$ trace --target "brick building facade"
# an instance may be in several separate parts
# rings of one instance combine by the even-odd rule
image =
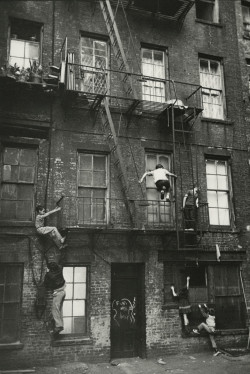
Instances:
[[[191,329],[201,320],[197,305],[204,302],[215,308],[217,323],[216,339],[221,347],[246,346],[248,335],[248,317],[246,311],[246,301],[250,300],[249,237],[250,202],[248,196],[249,164],[248,94],[245,80],[247,69],[244,53],[247,41],[242,39],[242,2],[190,0],[159,2],[136,1],[111,2],[93,1],[1,1],[0,43],[1,55],[0,99],[1,134],[0,289],[0,356],[3,367],[24,364],[28,361],[37,365],[67,361],[102,361],[117,357],[150,356],[209,349],[207,336],[197,337],[186,331],[178,312],[178,305],[171,296],[170,287],[173,282],[178,290],[184,286],[186,276],[190,275]],[[38,236],[34,226],[36,204],[43,204],[51,211],[62,194],[61,211],[48,218],[47,224],[67,229],[67,249],[64,266],[67,289],[64,304],[64,331],[56,338],[51,338],[44,323],[49,317],[51,298],[48,292],[45,312],[35,306],[37,291],[46,271],[45,255],[49,260],[58,258],[60,254],[50,238]],[[179,178],[172,180],[171,203],[161,199],[150,177],[140,185],[138,181],[145,171],[151,170],[160,162]],[[182,198],[196,183],[200,186],[198,216],[192,230],[186,230],[187,224],[183,218]],[[33,67],[41,64],[43,70],[37,81],[31,81],[30,61]],[[5,62],[20,66],[18,74]]]

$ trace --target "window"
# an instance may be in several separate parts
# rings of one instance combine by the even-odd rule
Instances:
[[[165,102],[166,98],[165,88],[165,84],[164,80],[166,79],[165,62],[165,52],[160,50],[153,50],[145,48],[142,48],[142,75],[154,78],[155,79],[143,79],[142,86],[142,99],[144,100],[158,102]]]
[[[246,58],[246,62],[248,74],[248,94],[250,94],[250,58]]]
[[[108,79],[106,70],[108,66],[108,49],[107,42],[102,40],[98,40],[90,37],[81,36],[81,43],[80,60],[81,66],[80,71],[81,81],[80,85],[81,87],[81,91],[99,94],[103,94],[107,92],[108,86]]]
[[[199,19],[215,23],[219,23],[219,1],[217,0],[196,0],[195,5],[196,3],[196,17]]]
[[[88,287],[87,266],[65,266],[63,269],[63,274],[67,285],[66,288],[66,294],[65,299],[63,304],[64,334],[86,334],[87,332],[88,299],[87,287]]]
[[[79,153],[78,160],[78,224],[88,224],[107,223],[106,199],[107,195],[107,155],[91,154]]]
[[[209,219],[210,225],[230,226],[230,199],[229,172],[228,161],[224,160],[206,159],[206,168],[207,190],[207,197],[209,213]]]
[[[243,26],[244,36],[250,37],[250,3],[242,1],[242,8]]]
[[[222,76],[222,67],[219,61],[202,58],[200,58],[200,81],[202,88],[202,95],[204,111],[202,116],[217,119],[224,119],[224,113],[223,102],[224,98]]]
[[[4,220],[32,221],[33,217],[34,193],[36,170],[37,156],[37,150],[29,148],[6,147],[3,152],[2,171],[0,218]]]
[[[41,44],[40,40],[41,30],[41,25],[39,24],[19,19],[12,19],[10,27],[10,35],[9,58],[9,63],[12,65],[17,64],[17,66],[26,68],[30,66],[30,59],[31,61],[35,60],[39,62],[41,54]]]
[[[164,297],[165,305],[174,305],[178,306],[178,302],[173,299],[170,287],[174,283],[177,294],[186,284],[186,277],[190,275],[189,301],[192,306],[192,313],[188,316],[191,327],[196,327],[203,319],[197,305],[205,303],[210,307],[215,308],[216,322],[217,329],[227,329],[240,328],[244,327],[246,315],[244,313],[245,308],[241,290],[240,275],[240,270],[238,265],[230,264],[221,264],[215,265],[203,263],[194,264],[194,263],[179,264],[164,262]]]
[[[148,176],[146,179],[146,191],[147,199],[149,204],[147,207],[147,224],[173,224],[173,204],[170,204],[164,201],[160,200],[160,192],[157,190],[152,176]],[[146,171],[154,170],[156,165],[160,163],[169,171],[172,169],[171,156],[162,154],[150,153],[146,153]],[[171,184],[171,177],[169,179]],[[173,184],[172,189],[174,192]]]
[[[0,266],[0,344],[6,344],[15,342],[19,340],[20,320],[21,297],[22,291],[22,285],[23,269],[22,265],[9,264],[5,264],[1,263]]]

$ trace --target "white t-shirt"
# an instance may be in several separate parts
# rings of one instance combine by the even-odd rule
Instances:
[[[147,173],[147,175],[152,176],[153,176],[154,181],[155,183],[159,180],[168,180],[167,175],[168,175],[168,171],[166,169],[162,168],[157,168],[159,169],[156,169],[152,171]]]

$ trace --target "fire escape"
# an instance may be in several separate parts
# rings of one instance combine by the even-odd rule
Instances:
[[[169,7],[159,0],[156,8],[148,1],[100,1],[99,3],[107,29],[110,42],[116,64],[116,68],[109,69],[105,66],[76,64],[74,53],[70,53],[67,38],[65,40],[61,50],[61,82],[65,88],[64,93],[65,103],[70,103],[71,107],[87,109],[96,116],[100,115],[102,126],[120,182],[121,189],[123,193],[123,203],[115,202],[110,199],[105,200],[105,209],[109,209],[109,214],[103,216],[103,222],[92,221],[87,223],[98,225],[105,224],[110,227],[128,227],[141,230],[149,229],[158,230],[171,230],[177,232],[177,240],[178,248],[196,248],[201,239],[197,240],[197,230],[192,235],[184,232],[184,225],[179,223],[178,217],[180,210],[177,197],[177,189],[175,185],[175,204],[163,202],[157,202],[161,222],[155,218],[154,211],[156,209],[153,203],[146,199],[136,200],[131,196],[126,167],[116,130],[114,112],[119,112],[128,123],[133,116],[145,117],[163,122],[172,134],[173,146],[173,165],[175,170],[177,151],[179,157],[185,158],[181,153],[179,144],[183,139],[186,155],[192,164],[193,159],[192,150],[186,140],[186,135],[191,133],[196,120],[202,109],[201,87],[197,85],[153,77],[142,74],[140,66],[135,73],[130,65],[128,58],[132,56],[132,51],[124,48],[116,22],[116,16],[119,6],[125,14],[126,10],[162,14],[165,18],[181,24],[193,2],[188,0],[170,1]],[[152,82],[162,84],[167,87],[167,99],[161,100],[145,100],[142,91],[143,82]],[[198,228],[201,232],[204,228],[204,208],[199,207],[203,217],[199,217],[202,222]],[[115,89],[109,85],[111,76],[113,83],[115,78]],[[117,215],[117,208],[122,209],[122,213]],[[111,4],[116,6],[114,11]]]

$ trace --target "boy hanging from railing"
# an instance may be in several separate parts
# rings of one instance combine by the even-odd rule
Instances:
[[[143,183],[142,182],[146,176],[153,176],[156,187],[158,191],[160,191],[162,201],[164,198],[165,192],[166,190],[166,201],[170,203],[170,183],[168,177],[168,176],[172,176],[176,179],[178,177],[174,174],[165,169],[162,164],[157,164],[155,169],[151,171],[147,172],[145,172],[141,179],[140,178],[139,183]]]

